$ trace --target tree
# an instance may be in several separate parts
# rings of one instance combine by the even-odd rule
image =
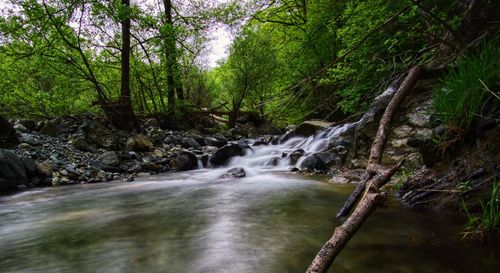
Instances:
[[[261,34],[252,29],[247,26],[235,40],[230,50],[230,54],[228,60],[223,66],[224,74],[227,84],[226,88],[230,98],[232,107],[229,122],[229,126],[234,126],[244,102],[250,98],[254,99],[253,110],[259,110],[263,114],[268,92],[267,88],[274,77],[277,69],[277,64],[273,49],[268,39]]]

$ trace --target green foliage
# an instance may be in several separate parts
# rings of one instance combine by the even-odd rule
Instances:
[[[486,202],[481,201],[480,204],[481,209],[480,213],[476,215],[471,213],[463,200],[462,199],[463,208],[467,216],[467,221],[465,230],[463,233],[463,238],[470,237],[476,237],[484,241],[492,240],[500,231],[500,181],[494,180],[490,193]]]
[[[481,107],[488,90],[487,88],[492,86],[498,77],[500,69],[500,65],[498,61],[500,58],[500,51],[497,46],[496,41],[489,41],[482,46],[478,53],[471,52],[467,53],[457,61],[457,68],[450,71],[442,78],[441,82],[433,91],[434,102],[438,116],[448,128],[449,130],[467,132],[470,127],[473,120],[480,112]]]

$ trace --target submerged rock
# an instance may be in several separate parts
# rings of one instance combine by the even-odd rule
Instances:
[[[238,168],[233,168],[229,170],[224,174],[219,177],[219,179],[232,178],[242,178],[246,176],[246,173],[244,169],[240,167],[236,167]]]

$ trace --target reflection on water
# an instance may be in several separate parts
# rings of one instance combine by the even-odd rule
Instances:
[[[333,217],[352,186],[332,185],[308,178],[261,172],[239,180],[215,180],[225,169],[178,173],[132,183],[112,183],[43,189],[0,198],[0,272],[281,272],[304,272],[317,251],[338,223]],[[482,272],[495,272],[499,265],[493,250],[460,241],[446,219],[401,208],[392,200],[386,209],[375,212],[336,260],[332,272]]]

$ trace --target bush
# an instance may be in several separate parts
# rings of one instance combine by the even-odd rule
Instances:
[[[496,41],[490,41],[483,44],[478,53],[467,53],[460,58],[457,63],[457,68],[450,71],[442,78],[441,83],[433,90],[434,102],[438,118],[442,121],[449,131],[466,133],[468,131],[475,116],[479,114],[481,108],[487,91],[487,87],[491,87],[497,78],[500,66],[498,62],[500,58],[500,51],[496,46]]]

